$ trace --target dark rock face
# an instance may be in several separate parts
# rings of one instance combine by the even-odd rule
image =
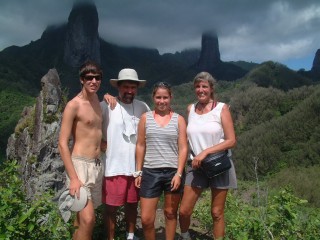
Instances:
[[[320,73],[320,49],[318,49],[315,55],[315,59],[314,57],[312,68],[311,71],[315,73]]]
[[[202,36],[202,44],[200,56],[198,61],[192,68],[198,72],[204,71],[209,72],[212,76],[218,80],[232,81],[242,77],[247,73],[247,70],[241,68],[231,63],[221,61],[220,56],[219,46],[217,34],[214,32],[205,32]]]
[[[57,193],[63,189],[65,180],[64,167],[58,149],[58,138],[60,130],[62,102],[62,96],[59,76],[55,69],[52,69],[41,79],[42,89],[34,107],[25,108],[23,112],[22,117],[18,123],[16,129],[21,126],[20,130],[10,136],[7,147],[7,159],[17,159],[21,167],[21,176],[24,182],[24,188],[28,197],[32,197],[36,193],[43,192],[49,189],[53,190]]]
[[[197,65],[199,71],[207,71],[211,72],[213,70],[218,67],[221,62],[219,49],[218,38],[216,33],[212,32],[207,32],[202,35],[202,44],[200,57],[198,62]]]
[[[70,66],[74,67],[78,67],[84,62],[89,59],[99,63],[101,62],[100,55],[100,44],[98,30],[98,26],[99,22],[98,15],[96,7],[93,3],[89,2],[82,2],[78,3],[75,3],[71,12],[69,16],[68,21],[65,43],[64,54],[64,62]]]

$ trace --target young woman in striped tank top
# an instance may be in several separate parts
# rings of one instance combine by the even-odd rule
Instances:
[[[155,85],[152,93],[155,109],[142,115],[138,127],[138,135],[136,147],[136,174],[135,184],[140,190],[141,218],[145,239],[152,240],[156,240],[154,222],[155,222],[157,205],[160,197],[164,191],[164,213],[166,221],[166,240],[174,240],[177,223],[177,212],[184,183],[183,176],[187,155],[187,147],[186,124],[184,118],[171,110],[170,106],[172,95],[170,86],[166,83],[161,82]]]

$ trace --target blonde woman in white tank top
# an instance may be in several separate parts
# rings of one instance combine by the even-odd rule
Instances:
[[[191,239],[189,232],[190,221],[194,206],[204,189],[210,187],[211,191],[211,196],[212,205],[211,214],[213,218],[213,235],[214,239],[222,239],[225,235],[224,210],[228,189],[237,187],[237,183],[234,166],[227,172],[210,179],[205,176],[201,169],[199,169],[202,160],[209,154],[228,150],[235,146],[236,140],[233,123],[229,109],[227,105],[223,103],[215,101],[214,94],[214,84],[215,80],[208,72],[200,72],[194,79],[194,89],[198,102],[188,106],[188,121],[187,132],[190,148],[195,154],[193,160],[188,163],[186,180],[185,184],[183,197],[181,203],[179,213],[179,219],[181,231],[180,239]]]

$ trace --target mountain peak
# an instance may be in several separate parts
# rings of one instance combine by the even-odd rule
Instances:
[[[197,65],[199,70],[202,71],[211,71],[214,69],[221,63],[218,39],[216,32],[212,31],[207,31],[202,34],[202,41],[201,52],[199,60]]]
[[[64,57],[64,62],[69,65],[75,67],[79,66],[85,61],[90,59],[100,64],[100,45],[98,29],[99,21],[97,9],[93,1],[76,1],[73,6],[68,19],[67,29],[65,42]]]
[[[318,49],[316,53],[314,58],[312,67],[311,71],[315,73],[319,73],[320,71],[320,49]]]

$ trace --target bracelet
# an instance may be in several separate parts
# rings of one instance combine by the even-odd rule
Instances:
[[[142,176],[142,171],[135,171],[137,172],[133,172],[133,177],[138,178],[136,177]]]
[[[177,172],[176,175],[180,177],[181,178],[182,178],[182,174],[181,174]]]

